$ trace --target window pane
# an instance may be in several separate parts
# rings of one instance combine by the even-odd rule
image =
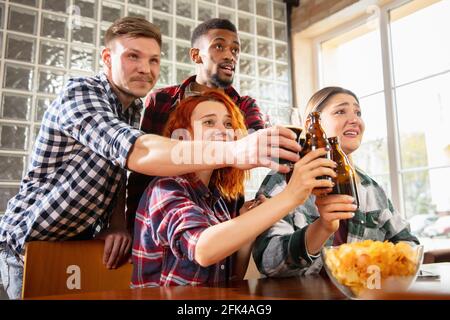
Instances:
[[[172,37],[172,18],[169,16],[158,14],[159,15],[154,14],[153,17],[153,23],[159,27],[162,34],[163,35],[167,36]]]
[[[0,187],[0,212],[3,213],[6,211],[7,204],[10,199],[19,191],[19,187]]]
[[[29,116],[31,108],[31,96],[20,95],[16,94],[3,93],[2,110],[1,117],[4,118],[22,120],[27,120]]]
[[[153,9],[169,13],[173,12],[172,11],[172,1],[174,0],[153,0]],[[155,17],[155,14],[154,15]]]
[[[7,39],[6,48],[6,58],[11,59],[33,63],[34,62],[35,44],[35,40],[32,38],[23,36],[13,35],[8,35]]]
[[[244,36],[240,36],[241,48],[241,52],[244,53],[253,55],[255,54],[254,50],[255,50],[254,38],[252,37]]]
[[[252,16],[241,14],[239,14],[238,21],[238,29],[241,31],[254,34],[254,19]]]
[[[28,127],[10,124],[0,124],[0,149],[5,150],[26,150],[27,146],[28,138]]]
[[[9,14],[8,29],[29,34],[36,34],[37,12],[33,10],[29,10],[11,6],[10,9]]]
[[[96,25],[88,23],[82,23],[82,24],[72,29],[72,40],[75,41],[84,43],[89,44],[95,44],[95,37]]]
[[[281,41],[287,41],[287,35],[286,26],[285,24],[275,23],[274,25],[275,39]]]
[[[321,48],[322,68],[321,73],[322,79],[321,86],[338,85],[352,90],[359,96],[363,96],[383,90],[383,73],[381,54],[380,40],[378,31],[368,31],[366,25],[322,43]]]
[[[241,57],[239,61],[239,64],[240,68],[239,73],[245,75],[254,77],[256,76],[255,71],[255,66],[254,59],[243,57]]]
[[[194,4],[196,3],[190,0],[177,0],[176,3],[176,14],[179,16],[185,17],[187,18],[194,19]]]
[[[191,40],[191,38],[192,32],[194,28],[194,24],[190,22],[186,21],[182,21],[178,20],[176,26],[176,34],[177,38],[182,39],[189,41]]]
[[[240,89],[239,91],[241,95],[249,95],[253,97],[253,98],[257,98],[255,96],[258,91],[258,88],[256,80],[249,78],[240,77]]]
[[[172,61],[172,43],[170,39],[168,40],[167,38],[163,38],[162,42],[161,51],[161,58],[163,59]]]
[[[96,17],[96,6],[98,2],[99,1],[87,0],[74,0],[74,5],[78,7],[79,9],[79,14],[83,17],[85,17],[95,19]],[[72,14],[74,13],[73,11]]]
[[[186,44],[178,43],[176,45],[176,61],[179,62],[188,64],[191,63],[190,57],[189,55],[190,45]]]
[[[283,3],[273,3],[273,17],[274,19],[279,21],[284,22],[286,21],[285,8],[287,6]]]
[[[138,5],[143,7],[148,8],[148,0],[130,0],[128,1],[131,5],[132,4]],[[154,0],[155,3],[156,0]],[[168,2],[167,0],[166,2]]]
[[[42,14],[42,22],[41,35],[44,36],[50,37],[54,39],[66,40],[66,32],[67,18],[60,16],[53,15],[49,14]]]
[[[275,52],[276,56],[275,57],[277,61],[282,61],[287,62],[288,60],[288,54],[287,45],[277,44],[275,46]]]
[[[235,6],[235,0],[218,0],[218,4],[229,8],[234,8]]]
[[[37,7],[37,4],[38,0],[10,0],[9,2],[17,3],[29,6],[36,7]]]
[[[248,0],[244,1],[238,1],[238,9],[244,11],[246,11],[252,13],[254,12],[253,8],[254,8],[253,0]]]
[[[44,71],[40,71],[39,74],[39,85],[38,89],[40,92],[52,94],[59,94],[59,93],[63,86],[64,79],[64,75],[62,72]]]
[[[16,89],[20,90],[31,91],[32,87],[33,75],[32,67],[25,66],[12,64],[5,64],[4,87],[7,88]]]
[[[257,34],[260,36],[271,38],[272,36],[272,23],[270,20],[258,19],[257,20]]]
[[[57,67],[65,67],[66,51],[66,45],[57,43],[58,42],[52,42],[42,41],[40,46],[39,63],[45,65],[49,65]]]
[[[147,19],[147,11],[142,9],[143,8],[138,8],[129,6],[128,9],[128,16],[133,17],[140,17],[146,19]]]
[[[450,43],[449,39],[450,21],[450,0],[443,0],[410,14],[410,8],[419,5],[421,1],[415,1],[405,6],[399,8],[391,12],[391,32],[393,52],[393,60],[395,80],[396,85],[411,81],[436,73],[450,69]]]
[[[38,102],[36,107],[35,116],[35,121],[39,122],[42,121],[43,116],[45,112],[52,102],[52,99],[42,97],[44,98],[38,98]]]
[[[268,100],[272,100],[274,95],[275,89],[274,85],[270,82],[266,81],[259,81],[259,96],[261,99]],[[282,92],[278,92],[277,90],[277,96],[280,102],[282,99]]]
[[[443,169],[425,170],[409,172],[402,174],[404,199],[405,204],[406,216],[411,217],[418,214],[439,213],[448,213],[450,210],[450,199],[448,191],[448,182],[450,179],[450,168],[445,168]]]
[[[105,21],[113,22],[123,16],[123,6],[112,3],[108,3],[104,2],[102,4],[102,20]]]
[[[401,87],[397,89],[397,98],[398,118],[400,138],[400,146],[402,161],[402,168],[410,168],[426,166],[436,167],[437,166],[450,166],[450,93],[449,89],[450,79],[450,73],[435,77],[409,85]]]
[[[216,16],[215,13],[215,7],[210,5],[203,4],[199,2],[198,5],[198,20],[202,22],[205,21],[206,21]]]
[[[260,78],[268,79],[272,79],[273,77],[273,64],[270,62],[259,60],[258,63],[258,73]]]
[[[72,48],[70,57],[71,61],[71,68],[73,68],[88,71],[94,71],[95,66],[94,60],[95,50],[91,49],[83,48]]]
[[[20,181],[22,177],[24,171],[25,157],[21,156],[8,156],[0,155],[0,181],[9,181],[7,182],[16,181]]]
[[[162,63],[161,66],[160,74],[159,81],[158,79],[159,84],[168,85],[172,84],[172,67],[170,64],[166,64]]]
[[[266,17],[271,18],[271,3],[270,1],[262,0],[256,0],[256,13],[259,15]]]
[[[258,48],[257,53],[258,51],[258,56],[271,59],[273,55],[272,52],[272,42],[262,40],[258,40]]]
[[[176,70],[176,77],[177,83],[181,83],[182,82],[187,78],[194,74],[194,70],[189,68],[179,67],[177,67]]]
[[[276,70],[277,80],[282,81],[288,81],[289,74],[289,70],[288,65],[276,64]]]
[[[46,10],[55,11],[57,11],[65,13],[68,6],[68,0],[43,0],[42,4],[42,8]]]
[[[360,104],[362,112],[362,118],[365,123],[365,130],[361,145],[357,151],[353,154],[352,154],[355,164],[370,175],[376,175],[389,173],[389,165],[387,143],[387,135],[385,109],[384,93],[380,93],[360,100]]]
[[[219,11],[219,15],[218,13],[219,18],[224,19],[226,19],[230,21],[234,24],[236,24],[236,15],[234,11],[230,11],[225,9],[220,8]]]
[[[4,27],[3,23],[4,19],[4,16],[5,8],[3,3],[0,3],[0,29],[3,29]]]

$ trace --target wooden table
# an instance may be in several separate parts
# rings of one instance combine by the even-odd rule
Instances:
[[[326,275],[309,276],[285,278],[267,278],[236,281],[220,287],[194,287],[190,286],[168,287],[163,287],[96,292],[88,293],[41,297],[38,299],[59,300],[181,300],[305,300],[309,299],[320,300],[341,300],[346,298],[331,282]],[[418,279],[411,289],[413,293],[423,294],[425,292],[429,292],[431,296],[439,294],[439,297],[450,297],[450,277],[450,263],[440,263],[436,264],[423,265],[421,269],[441,275],[441,280],[434,280]]]

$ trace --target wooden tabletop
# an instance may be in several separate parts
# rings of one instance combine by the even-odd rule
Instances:
[[[302,300],[306,299],[323,300],[341,300],[346,298],[332,283],[326,275],[314,275],[310,276],[283,278],[267,278],[246,280],[231,282],[229,284],[216,287],[194,287],[190,286],[162,287],[97,292],[41,297],[37,299],[60,300],[176,300]],[[440,279],[419,278],[410,290],[414,293],[443,297],[450,297],[450,283],[447,283],[450,275],[450,263],[440,263],[436,264],[423,265],[422,269],[440,275]]]

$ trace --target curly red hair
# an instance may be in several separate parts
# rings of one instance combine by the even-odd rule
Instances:
[[[175,110],[171,113],[163,131],[163,135],[169,138],[176,129],[188,129],[192,134],[193,129],[191,126],[191,117],[194,110],[200,102],[211,101],[215,101],[223,103],[230,115],[232,128],[236,132],[235,139],[247,135],[247,131],[243,116],[240,110],[228,96],[221,91],[214,89],[209,89],[197,95],[188,97],[184,99],[176,106]],[[226,166],[225,168],[217,169],[213,171],[210,181],[210,185],[217,187],[222,196],[228,200],[235,199],[239,196],[244,194],[244,182],[248,175],[248,171]]]

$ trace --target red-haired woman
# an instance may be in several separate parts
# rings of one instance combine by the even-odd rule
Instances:
[[[189,285],[213,285],[233,277],[242,278],[246,271],[254,239],[261,233],[287,214],[294,208],[305,201],[314,188],[332,188],[332,183],[326,180],[316,180],[317,176],[327,175],[336,176],[333,170],[334,162],[319,157],[325,154],[325,150],[317,150],[310,153],[295,164],[292,177],[286,189],[276,196],[251,209],[250,202],[246,203],[237,217],[231,217],[224,202],[224,198],[235,198],[244,192],[245,171],[228,167],[211,171],[205,171],[173,177],[159,177],[150,183],[140,202],[136,215],[132,256],[134,269],[132,279],[132,287]],[[182,100],[172,113],[164,131],[166,136],[190,138],[194,140],[211,141],[236,139],[246,132],[244,121],[240,111],[228,97],[218,90],[211,90]],[[196,155],[194,150],[193,161]]]

